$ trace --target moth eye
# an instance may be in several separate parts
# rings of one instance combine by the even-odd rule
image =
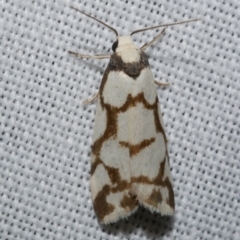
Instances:
[[[113,52],[115,52],[117,47],[118,47],[118,40],[114,42],[112,46],[112,48]]]

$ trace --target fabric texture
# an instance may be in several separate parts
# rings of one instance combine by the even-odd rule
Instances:
[[[240,7],[238,0],[226,1],[191,0],[173,1],[86,1],[26,1],[0,0],[1,11],[0,20],[1,37],[0,52],[0,132],[0,239],[4,240],[101,239],[182,239],[186,240],[201,239],[240,239],[239,211],[240,193],[240,161],[239,157],[240,135],[239,131],[240,73],[239,23]],[[169,82],[171,86],[158,89],[169,146],[170,165],[174,183],[176,214],[171,218],[153,214],[143,208],[127,219],[111,225],[103,226],[99,224],[94,213],[89,189],[91,140],[93,126],[95,119],[95,102],[83,106],[82,101],[87,99],[97,92],[105,68],[109,60],[95,60],[77,59],[67,53],[71,51],[87,54],[110,54],[112,44],[115,40],[114,34],[105,27],[70,8],[71,5],[94,16],[112,26],[122,35],[141,28],[190,19],[201,18],[201,21],[167,28],[164,36],[155,44],[146,50],[156,80]],[[134,35],[134,40],[140,47],[157,35],[158,30],[148,31]]]

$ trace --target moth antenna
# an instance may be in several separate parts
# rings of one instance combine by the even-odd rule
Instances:
[[[197,21],[202,20],[200,19],[194,19],[192,20],[182,21],[180,22],[165,24],[160,25],[147,28],[141,29],[134,31],[130,34],[132,36],[133,34],[149,30],[162,27],[167,27],[177,25],[184,24]]]
[[[70,8],[71,8],[87,16],[87,17],[91,18],[105,26],[114,32],[117,37],[118,35],[117,29],[116,31],[114,28],[103,22],[94,17],[90,16],[92,15],[87,14],[84,12],[74,7],[70,6]]]

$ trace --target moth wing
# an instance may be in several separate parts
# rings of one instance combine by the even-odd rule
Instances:
[[[104,75],[100,89],[100,96],[97,103],[93,140],[91,167],[91,178],[90,183],[91,187],[91,191],[94,208],[100,222],[106,224],[118,221],[119,219],[127,217],[137,210],[139,204],[135,197],[130,194],[131,180],[129,162],[130,158],[128,149],[123,147],[118,141],[117,132],[117,120],[118,110],[109,104],[104,102],[104,99],[108,99],[110,93],[113,97],[115,88],[109,92],[104,91],[104,86],[109,80],[109,71],[107,69]],[[119,92],[116,89],[116,94]]]
[[[129,135],[130,164],[131,172],[131,181],[132,185],[131,190],[133,194],[137,196],[138,201],[143,205],[152,211],[156,211],[164,215],[172,215],[174,212],[174,195],[172,185],[172,180],[170,171],[167,147],[167,141],[164,129],[161,112],[153,77],[150,68],[145,68],[136,82],[136,89],[133,88],[134,94],[139,91],[138,95],[140,97],[136,104],[128,109],[125,113],[131,121],[130,120]]]
[[[121,218],[127,217],[137,210],[139,203],[153,211],[159,212],[163,215],[172,215],[174,212],[174,197],[167,150],[166,141],[159,104],[153,77],[150,68],[147,67],[142,70],[140,75],[136,78],[132,78],[121,71],[111,71],[107,68],[100,87],[100,97],[97,104],[95,125],[93,138],[92,159],[91,192],[95,210],[100,222],[105,223],[115,222]]]

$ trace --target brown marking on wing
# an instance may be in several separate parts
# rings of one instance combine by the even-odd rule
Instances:
[[[150,197],[146,200],[146,204],[147,203],[150,205],[154,206],[156,209],[159,202],[160,204],[162,201],[162,196],[159,190],[154,189],[151,194]]]
[[[156,102],[153,104],[149,104],[146,100],[144,96],[144,93],[143,92],[139,93],[137,96],[133,97],[130,93],[128,96],[126,101],[122,107],[118,108],[116,108],[118,112],[124,112],[128,110],[129,108],[134,107],[138,104],[136,103],[142,103],[146,109],[154,110],[156,106]]]
[[[164,137],[165,143],[166,145],[167,140],[165,132],[162,125],[161,124],[159,117],[159,108],[158,97],[156,97],[156,100],[153,108],[154,120],[155,124],[156,132],[160,132],[162,133]]]
[[[116,109],[112,108],[110,105],[106,104],[105,103],[104,107],[106,110],[107,117],[107,121],[106,128],[102,136],[93,143],[92,150],[93,154],[94,154],[97,156],[99,156],[100,152],[103,142],[110,138],[110,137],[118,135],[117,134],[117,113]]]
[[[170,181],[168,177],[166,180],[166,183],[165,183],[168,189],[169,193],[169,198],[167,199],[167,203],[174,209],[175,209],[175,205],[174,194],[171,182]]]
[[[111,180],[112,184],[114,184],[114,187],[111,188],[111,192],[116,193],[116,192],[120,192],[130,188],[130,183],[128,181],[124,180],[122,180],[119,171],[119,169],[107,166],[106,164],[105,167]]]
[[[91,165],[91,175],[93,175],[94,174],[96,169],[99,164],[103,164],[104,166],[104,164],[100,158],[98,157],[97,156],[95,160]]]
[[[154,180],[153,183],[157,185],[162,185],[164,182],[163,178],[165,169],[165,166],[166,156],[164,160],[160,165],[160,168],[158,174]]]
[[[130,152],[130,157],[131,157],[138,154],[141,151],[155,141],[155,138],[149,138],[151,139],[143,140],[141,143],[137,144],[134,145],[127,142],[121,141],[120,140],[119,144],[125,147],[128,147]]]
[[[111,71],[109,67],[107,67],[103,75],[103,77],[100,85],[99,92],[99,98],[100,96],[99,100],[102,107],[104,109],[103,95],[102,97],[102,95],[105,84],[107,81],[109,72]]]
[[[104,217],[114,211],[114,206],[111,204],[107,203],[106,198],[109,194],[111,191],[111,187],[109,185],[105,185],[102,189],[97,195],[95,199],[93,204],[94,206],[95,211],[100,221],[103,221]]]
[[[138,199],[137,201],[136,196],[133,196],[129,194],[130,195],[125,195],[123,199],[122,199],[120,203],[122,207],[126,209],[129,213],[130,212],[134,209],[135,209],[136,206],[138,206]]]

